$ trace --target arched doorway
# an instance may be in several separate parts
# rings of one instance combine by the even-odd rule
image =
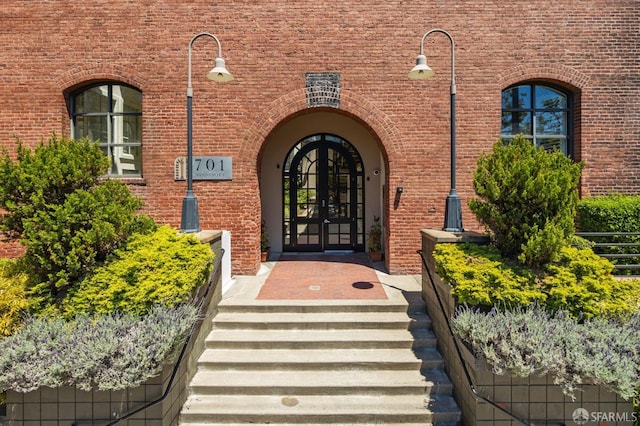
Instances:
[[[364,251],[364,186],[365,182],[363,161],[356,148],[348,141],[336,135],[325,133],[320,133],[305,137],[294,145],[285,157],[282,179],[283,203],[283,251],[318,251],[343,250]]]

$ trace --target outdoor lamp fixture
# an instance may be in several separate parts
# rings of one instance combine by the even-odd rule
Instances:
[[[432,33],[440,33],[444,34],[449,38],[451,46],[451,75],[450,98],[450,128],[451,136],[450,147],[451,151],[450,158],[451,188],[446,200],[445,209],[444,230],[451,232],[463,232],[462,217],[461,200],[456,191],[456,150],[455,127],[455,97],[456,93],[455,76],[454,41],[452,37],[448,32],[441,29],[432,29],[424,34],[421,40],[420,47],[420,53],[417,57],[416,64],[409,73],[408,78],[417,80],[424,79],[434,76],[434,72],[427,64],[426,57],[424,54],[424,42],[427,36]]]
[[[188,76],[187,101],[187,193],[183,201],[181,223],[181,232],[186,233],[200,232],[198,207],[198,203],[193,191],[193,177],[192,164],[193,160],[192,149],[192,103],[193,91],[191,81],[191,63],[192,47],[195,40],[203,36],[208,36],[212,38],[216,41],[218,48],[218,55],[215,61],[215,67],[207,74],[207,78],[220,82],[225,82],[233,80],[233,75],[225,68],[225,62],[222,58],[221,44],[214,34],[203,32],[194,36],[191,40],[188,47]]]

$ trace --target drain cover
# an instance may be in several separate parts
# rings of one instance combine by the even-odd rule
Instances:
[[[299,402],[297,398],[293,397],[283,397],[281,401],[282,405],[289,407],[293,407],[299,404]]]

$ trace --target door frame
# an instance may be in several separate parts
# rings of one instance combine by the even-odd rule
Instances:
[[[361,157],[355,146],[342,137],[328,133],[317,133],[301,139],[290,149],[285,158],[282,177],[283,203],[283,251],[326,251],[337,250],[364,251],[364,213],[365,209],[364,196],[365,192],[364,165]],[[347,207],[349,211],[345,218],[330,214],[330,203],[328,198],[330,189],[329,176],[331,159],[327,156],[330,150],[336,150],[346,161],[349,168],[348,202]],[[297,217],[298,207],[298,166],[308,153],[317,149],[318,155],[315,159],[317,170],[314,176],[317,180],[315,198],[311,204],[310,217]],[[309,237],[305,243],[298,231],[298,225],[312,226],[314,231],[306,235],[313,237],[317,229],[317,240],[311,243]],[[343,230],[345,223],[349,225],[348,231],[349,243],[343,243],[339,240],[346,234]],[[330,240],[338,238],[337,244]]]

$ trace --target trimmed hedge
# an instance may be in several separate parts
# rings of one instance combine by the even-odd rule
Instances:
[[[579,230],[585,232],[640,232],[640,195],[633,196],[623,195],[610,195],[584,199],[579,202],[577,210],[576,225]],[[599,247],[594,250],[601,254],[635,254],[640,253],[640,247],[613,247]],[[595,242],[640,243],[640,236],[615,236],[613,237],[588,237]],[[614,264],[640,264],[640,257],[611,259]],[[614,273],[620,275],[634,275],[634,269],[617,269]]]
[[[596,197],[586,198],[579,201],[577,208],[576,226],[579,231],[590,232],[640,232],[640,195],[631,196],[619,195],[609,195]]]

